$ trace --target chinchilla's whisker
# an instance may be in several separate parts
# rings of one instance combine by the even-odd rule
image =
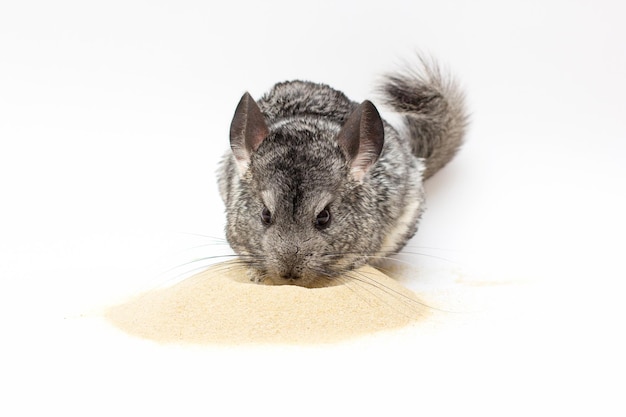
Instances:
[[[450,259],[436,255],[428,254],[420,252],[411,252],[402,250],[402,251],[397,254],[398,255],[406,254],[413,255],[421,256],[430,258],[444,261],[450,263],[456,263],[456,262]]]
[[[223,266],[215,263],[211,261],[223,259],[228,260],[230,264],[234,263],[245,264],[246,259],[251,259],[254,257],[246,255],[227,254],[225,255],[217,255],[198,258],[192,260],[168,269],[160,274],[160,276],[165,276],[177,270],[180,270],[191,265],[203,262],[205,263],[190,269],[186,269],[175,275],[165,280],[165,283],[189,276],[193,273],[203,270],[215,265],[220,265],[215,268],[220,268]],[[223,265],[224,269],[229,266]]]
[[[177,269],[199,262],[209,261],[221,259],[237,258],[242,255],[230,254],[225,254],[223,255],[216,255],[197,258],[171,268],[165,271],[165,273],[170,272]]]
[[[234,267],[240,267],[242,266],[247,267],[250,265],[250,261],[235,258],[227,262],[209,265],[208,268],[212,268],[210,269],[217,272],[222,272],[231,270]]]
[[[193,248],[209,247],[214,246],[222,246],[226,247],[230,249],[230,246],[227,241],[210,241],[210,242],[197,245],[190,247]]]
[[[329,281],[336,279],[337,280],[342,283],[345,288],[347,288],[354,294],[369,305],[372,306],[372,303],[370,299],[362,294],[362,293],[358,291],[351,285],[350,284],[351,282],[349,274],[345,276],[329,277]],[[366,291],[371,293],[371,291]]]
[[[189,269],[187,269],[165,279],[161,284],[162,285],[173,282],[176,282],[182,279],[186,279],[195,273],[199,271],[205,270],[211,266],[211,264],[205,264]],[[169,271],[172,272],[177,268],[174,268]],[[167,274],[162,274],[165,275]]]
[[[324,272],[318,269],[314,269],[315,277],[314,279],[303,286],[307,288],[320,288],[330,286],[332,280],[330,276]]]
[[[216,243],[209,243],[191,246],[173,252],[172,255],[184,255],[199,249],[205,249],[209,247],[216,248],[227,256],[233,255],[232,249],[230,247],[227,243],[220,243],[214,242]]]
[[[215,240],[226,240],[224,237],[214,236],[196,232],[180,231],[176,233],[186,235],[202,237],[203,238],[207,238]]]
[[[179,234],[200,237],[206,239],[210,239],[216,241],[222,242],[227,244],[227,240],[225,238],[221,237],[212,236],[199,233],[191,232],[176,232]]]
[[[356,255],[363,256],[369,259],[383,259],[387,260],[400,262],[404,262],[411,265],[408,261],[404,261],[397,258],[403,254],[407,254],[426,257],[435,259],[440,260],[451,263],[456,263],[455,261],[435,255],[428,254],[424,253],[414,252],[409,252],[403,251],[398,253],[391,256],[383,256],[372,254],[374,255],[363,254],[362,252],[354,251],[353,252],[347,251],[340,252],[326,252],[322,254],[322,256],[335,257],[340,257],[348,255]]]
[[[346,281],[346,286],[350,287],[351,285],[355,286],[377,298],[380,301],[400,314],[410,318],[413,318],[397,308],[397,307],[385,300],[378,291],[380,291],[388,295],[396,296],[395,291],[390,293],[388,287],[366,277],[359,272],[351,271],[345,275]],[[418,307],[413,304],[408,304],[411,309]],[[422,307],[428,307],[430,306],[425,306],[418,303]],[[405,295],[398,293],[400,295],[406,297]],[[419,313],[416,309],[415,313]]]
[[[368,260],[372,259],[373,260],[381,260],[400,263],[413,267],[415,265],[410,262],[406,260],[396,258],[392,257],[386,256],[368,255],[367,258]]]
[[[442,312],[451,313],[455,312],[450,311],[431,306],[418,300],[412,298],[370,277],[366,272],[361,270],[362,271],[351,271],[350,277],[365,284],[371,285],[372,286],[391,296],[398,297],[407,305],[415,307],[417,305]]]
[[[406,248],[420,250],[424,249],[428,250],[432,250],[448,252],[452,252],[459,251],[456,249],[446,248],[440,247],[430,246],[411,244],[407,244],[402,248]],[[384,249],[388,249],[391,247],[387,246],[383,246]]]
[[[352,279],[360,282],[366,284],[370,285],[380,290],[389,295],[395,296],[399,296],[403,299],[413,302],[414,300],[410,299],[407,295],[403,294],[396,290],[370,277],[363,271],[359,271],[353,270],[347,275]],[[429,307],[428,305],[424,307]]]
[[[435,259],[443,261],[450,263],[454,263],[456,262],[452,260],[441,256],[420,252],[415,252],[403,250],[402,251],[392,255],[395,256],[402,256],[403,254],[420,256],[428,258]],[[387,259],[391,259],[389,260],[396,259],[388,256],[384,258]]]

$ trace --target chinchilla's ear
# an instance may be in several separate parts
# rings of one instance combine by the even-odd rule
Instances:
[[[351,164],[351,172],[355,179],[360,181],[368,170],[376,161],[381,153],[384,141],[384,128],[382,120],[378,111],[371,101],[367,100],[359,105],[348,117],[337,137],[337,141]]]
[[[270,132],[263,115],[257,104],[250,94],[247,91],[242,97],[236,109],[230,128],[230,142],[231,148],[237,162],[240,172],[244,173],[248,166],[252,152],[256,151],[262,142]]]

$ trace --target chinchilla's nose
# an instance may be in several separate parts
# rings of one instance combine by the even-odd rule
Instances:
[[[301,263],[300,250],[298,246],[294,246],[292,249],[287,251],[282,254],[281,259],[282,266],[280,274],[281,278],[291,281],[299,279],[301,275]]]
[[[292,272],[286,272],[288,273],[283,273],[281,276],[282,279],[290,281],[294,281],[299,279],[301,277]]]

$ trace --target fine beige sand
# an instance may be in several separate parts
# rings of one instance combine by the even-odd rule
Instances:
[[[223,344],[273,343],[294,344],[328,343],[377,332],[401,328],[421,319],[428,313],[428,308],[423,306],[415,294],[400,285],[393,279],[374,268],[367,266],[351,273],[351,277],[337,279],[338,285],[318,288],[306,288],[290,285],[275,286],[250,283],[247,279],[245,269],[235,263],[223,263],[214,266],[171,287],[148,292],[108,309],[105,314],[114,325],[132,335],[164,343]]]

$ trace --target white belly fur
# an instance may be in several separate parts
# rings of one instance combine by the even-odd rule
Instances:
[[[419,214],[420,209],[421,199],[416,196],[405,207],[404,211],[398,219],[395,226],[386,236],[381,247],[380,255],[383,256],[394,252],[401,248],[397,247],[405,242],[403,241],[408,231],[415,223]]]

